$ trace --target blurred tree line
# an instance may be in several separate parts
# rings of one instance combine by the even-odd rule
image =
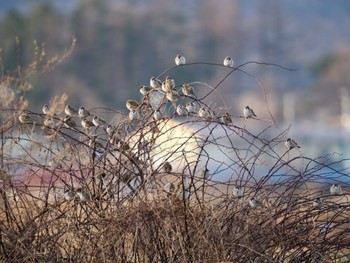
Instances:
[[[174,58],[177,53],[183,54],[189,62],[203,61],[221,63],[225,56],[231,56],[237,65],[252,60],[275,63],[298,69],[297,74],[270,67],[262,70],[256,64],[245,68],[249,73],[254,74],[269,91],[271,108],[277,119],[282,117],[281,109],[283,102],[278,98],[289,90],[297,90],[297,103],[303,103],[304,99],[321,87],[323,72],[332,72],[330,67],[335,60],[326,60],[327,67],[323,58],[330,54],[319,55],[304,52],[313,48],[308,46],[308,38],[298,38],[300,45],[292,46],[295,37],[300,36],[301,29],[292,27],[291,18],[285,17],[286,11],[279,1],[270,0],[265,3],[258,3],[253,9],[246,1],[245,4],[224,0],[218,5],[216,1],[211,0],[195,1],[197,0],[172,2],[152,0],[145,2],[136,0],[129,1],[88,0],[78,1],[69,9],[60,9],[47,1],[33,2],[25,12],[14,9],[7,11],[0,20],[0,44],[4,72],[11,72],[19,65],[26,64],[32,60],[35,39],[38,43],[44,43],[45,51],[48,55],[60,53],[69,45],[73,36],[77,38],[77,44],[72,55],[54,70],[31,80],[34,86],[30,94],[33,110],[37,110],[53,96],[66,92],[69,96],[70,103],[89,107],[104,106],[115,108],[122,108],[126,99],[131,98],[136,99],[140,98],[139,85],[148,83],[151,76],[160,74],[164,69],[174,66]],[[261,91],[257,82],[241,73],[237,72],[220,86],[219,94],[225,94],[225,104],[230,107],[237,113],[246,104],[255,104],[254,108],[264,110],[264,103],[261,99]],[[210,66],[190,67],[184,71],[179,68],[168,73],[180,83],[201,80],[215,86],[226,72]],[[315,102],[309,99],[307,104],[296,105],[297,112],[309,110],[310,104],[319,105],[319,101]],[[334,113],[339,115],[339,111],[335,106]],[[269,12],[273,12],[274,16],[268,16]],[[334,97],[337,93],[328,92]],[[15,44],[17,36],[20,42]],[[316,68],[317,74],[312,74]],[[343,57],[339,55],[333,58]]]

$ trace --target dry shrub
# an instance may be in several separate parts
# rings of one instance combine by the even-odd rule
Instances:
[[[215,86],[199,82],[194,83],[196,96],[182,96],[175,102],[169,102],[162,90],[153,90],[144,97],[137,108],[139,118],[132,120],[122,112],[97,108],[90,110],[89,121],[94,116],[102,116],[108,122],[100,127],[83,128],[79,116],[72,117],[77,126],[68,128],[63,112],[67,96],[54,98],[49,105],[50,111],[46,114],[25,111],[28,103],[23,96],[17,98],[14,91],[26,84],[20,79],[15,83],[4,77],[0,91],[10,97],[2,102],[1,119],[1,137],[0,260],[8,262],[244,262],[344,262],[349,259],[349,203],[346,189],[348,185],[348,168],[338,168],[347,160],[334,160],[334,154],[315,158],[304,156],[298,148],[287,150],[284,145],[289,130],[280,131],[271,114],[271,121],[258,118],[246,119],[242,115],[230,116],[233,122],[225,122],[222,117],[230,110],[222,105],[218,107],[207,101],[231,74],[248,73],[242,69],[248,62],[233,69],[212,63],[201,63],[223,68],[228,74]],[[197,106],[210,110],[207,117],[195,112],[183,117],[176,116],[176,105],[194,102]],[[334,183],[340,183],[344,192],[335,196],[329,194],[329,186]],[[24,111],[31,117],[26,123],[20,123],[17,118]],[[90,197],[86,202],[81,199],[78,188],[83,188]],[[242,198],[233,196],[232,191],[238,185],[243,192]],[[73,200],[65,200],[64,195],[66,189],[73,191]],[[115,126],[114,134],[107,134],[106,129],[109,123]],[[253,198],[259,201],[260,207],[254,209],[249,202]],[[316,208],[313,203],[318,196],[323,204]],[[160,110],[164,116],[155,120],[155,110]],[[166,161],[172,165],[172,171],[163,168]],[[37,62],[29,68],[37,72]]]

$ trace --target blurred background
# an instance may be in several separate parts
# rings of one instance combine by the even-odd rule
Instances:
[[[189,62],[205,62],[222,63],[225,56],[232,56],[236,66],[249,61],[272,63],[296,70],[290,71],[275,67],[251,64],[241,68],[257,78],[265,88],[270,109],[281,129],[292,125],[290,133],[303,147],[303,152],[315,155],[337,152],[350,156],[349,142],[350,134],[350,1],[288,0],[247,0],[243,1],[221,0],[182,0],[172,1],[150,0],[14,0],[0,2],[0,45],[5,72],[10,72],[20,65],[31,63],[35,42],[44,43],[48,55],[61,54],[70,44],[74,35],[77,40],[74,52],[52,71],[34,77],[31,81],[34,88],[29,93],[30,109],[39,112],[43,104],[48,103],[53,96],[65,93],[69,96],[68,102],[78,107],[83,105],[87,108],[102,107],[125,110],[125,100],[129,98],[140,99],[139,85],[149,83],[150,76],[157,76],[166,69],[173,67],[176,54],[182,53]],[[209,99],[217,105],[225,105],[233,115],[240,115],[244,106],[250,105],[260,118],[270,118],[263,97],[262,89],[254,78],[241,72],[233,72]],[[179,83],[201,81],[214,86],[229,72],[221,67],[205,65],[192,65],[174,69],[167,73]],[[20,39],[19,50],[16,46],[16,37]]]

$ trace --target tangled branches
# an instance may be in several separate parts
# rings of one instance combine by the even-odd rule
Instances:
[[[167,75],[173,68],[150,80],[150,84],[139,87],[144,98],[140,101],[131,100],[126,101],[127,113],[101,108],[87,109],[66,105],[66,97],[56,98],[39,113],[27,111],[23,108],[3,109],[1,119],[1,143],[0,260],[21,262],[27,261],[172,262],[300,262],[349,260],[349,231],[348,168],[339,168],[346,160],[334,161],[333,154],[313,158],[302,155],[302,143],[288,137],[288,130],[280,131],[271,114],[271,120],[260,119],[258,113],[248,106],[241,110],[243,114],[231,115],[228,108],[214,106],[206,100],[231,73],[240,72],[250,75],[243,70],[246,63],[235,68],[232,59],[225,58],[224,65],[206,63],[227,70],[227,75],[214,87],[202,82],[180,83]],[[187,67],[186,60],[180,54],[175,60],[177,67]]]

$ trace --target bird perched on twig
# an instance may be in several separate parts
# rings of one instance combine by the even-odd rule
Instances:
[[[164,172],[170,174],[172,170],[172,165],[169,163],[171,162],[165,161],[163,164],[162,168]]]
[[[102,126],[106,124],[106,121],[96,116],[94,116],[92,120],[93,124],[97,127]]]
[[[246,119],[247,118],[257,117],[257,116],[252,109],[248,106],[247,106],[243,109],[243,113]]]
[[[78,115],[78,110],[72,106],[70,105],[66,105],[65,109],[65,113],[70,116]]]
[[[193,101],[191,101],[186,104],[186,108],[189,113],[197,113],[198,109],[197,104]]]
[[[232,119],[228,113],[225,113],[225,115],[221,116],[220,121],[221,119],[221,122],[225,124],[229,124],[232,123]]]
[[[91,115],[90,112],[83,107],[80,107],[78,111],[78,114],[80,118],[86,118]]]
[[[106,128],[106,132],[109,136],[113,136],[115,129],[116,128],[112,125],[110,124],[109,125],[108,124]]]
[[[67,201],[69,201],[73,199],[75,195],[74,191],[68,188],[67,187],[64,191],[64,199]]]
[[[71,128],[76,126],[76,123],[75,122],[70,115],[66,115],[64,119],[64,124],[66,128]]]
[[[177,66],[186,64],[186,60],[185,57],[180,54],[178,54],[175,58],[175,63]]]
[[[261,202],[255,198],[254,197],[250,200],[249,201],[249,205],[253,208],[258,208],[262,206]]]
[[[81,188],[77,189],[77,194],[80,200],[80,201],[85,202],[90,201],[90,198],[91,200],[89,193],[85,190],[86,189]]]
[[[164,82],[163,82],[161,87],[163,91],[167,93],[172,92],[175,86],[175,82],[174,79],[173,79],[169,76],[167,76]]]
[[[187,96],[191,96],[191,95],[195,96],[194,89],[191,85],[187,84],[183,84],[182,88],[182,92]]]
[[[342,190],[341,186],[337,184],[333,184],[330,188],[330,194],[333,195],[341,195],[343,193]]]
[[[86,129],[89,129],[95,126],[94,125],[92,122],[93,121],[88,120],[84,118],[84,119],[81,120],[81,122],[82,126]]]
[[[210,110],[203,106],[203,107],[200,108],[198,112],[198,116],[207,120],[211,120],[212,119],[212,115]]]
[[[164,185],[164,188],[163,188],[167,195],[168,196],[172,195],[175,191],[175,186],[173,182],[169,182]]]
[[[288,150],[290,150],[296,147],[298,148],[302,148],[296,143],[296,141],[290,138],[288,138],[285,143],[286,146]]]
[[[187,116],[188,114],[188,112],[186,108],[182,105],[177,105],[176,111],[179,116]]]
[[[48,105],[46,104],[42,107],[42,111],[45,115],[49,114],[50,110]]]
[[[153,118],[156,120],[159,120],[163,118],[163,114],[158,110],[155,110],[153,114]]]
[[[240,198],[243,197],[244,193],[243,192],[240,188],[236,186],[236,187],[233,188],[232,192],[233,196],[238,197],[236,198]]]
[[[174,102],[176,102],[180,97],[179,93],[177,91],[173,90],[171,91],[167,93],[166,92],[166,97],[169,101]]]
[[[154,89],[158,89],[162,86],[162,82],[158,79],[155,77],[151,77],[150,80],[150,86]]]
[[[128,117],[130,121],[139,119],[140,117],[139,112],[136,110],[130,110]]]
[[[129,111],[135,111],[140,105],[137,101],[129,99],[129,100],[126,101],[126,106]]]
[[[18,118],[20,122],[25,124],[28,123],[32,123],[33,121],[31,117],[25,112],[22,112],[18,117]]]
[[[141,85],[139,90],[142,95],[145,96],[150,92],[154,89],[153,88],[149,86],[143,85]]]
[[[321,208],[322,206],[322,202],[320,197],[316,198],[315,201],[314,199],[312,203],[313,207],[317,208]]]
[[[232,57],[227,56],[227,58],[226,56],[223,62],[223,65],[227,67],[233,67],[234,65],[234,61],[230,58]]]

